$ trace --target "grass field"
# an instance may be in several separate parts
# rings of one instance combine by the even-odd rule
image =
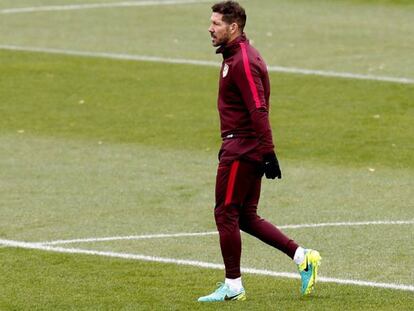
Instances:
[[[0,1],[0,310],[270,310],[412,310],[414,303],[414,142],[414,84],[373,80],[369,76],[414,80],[414,6],[411,1],[303,1],[241,1],[249,16],[246,32],[270,65],[368,76],[365,80],[293,73],[271,72],[272,96],[271,121],[284,177],[281,181],[264,181],[260,208],[261,215],[280,226],[299,243],[320,250],[323,257],[320,282],[314,296],[300,299],[298,279],[292,278],[297,269],[286,256],[243,234],[242,266],[251,270],[243,275],[248,301],[241,303],[202,305],[196,302],[197,297],[213,290],[215,283],[222,280],[221,258],[213,215],[215,173],[220,142],[216,104],[218,67],[160,62],[112,59],[117,54],[218,62],[207,33],[212,2],[185,4],[139,6],[9,13],[6,9],[89,3],[114,3],[122,1],[60,0]],[[73,52],[108,53],[106,57],[83,57],[69,54]],[[59,53],[33,52],[33,48],[57,49]],[[172,236],[178,233],[207,233],[193,236]],[[55,241],[81,239],[73,242]]]

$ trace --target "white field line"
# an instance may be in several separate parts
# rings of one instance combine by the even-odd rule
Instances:
[[[397,77],[381,76],[351,73],[341,72],[314,70],[305,69],[289,67],[269,66],[268,69],[271,72],[278,72],[298,74],[307,75],[312,75],[330,77],[346,78],[351,79],[368,80],[388,82],[398,83],[405,84],[414,84],[414,79],[407,78],[403,77]]]
[[[326,227],[349,226],[358,226],[381,225],[410,225],[414,224],[414,220],[398,220],[394,221],[372,221],[350,222],[341,222],[325,223],[303,224],[283,225],[278,228],[285,229],[308,228]]]
[[[128,1],[109,3],[100,3],[78,4],[58,5],[29,7],[1,9],[0,14],[10,14],[27,13],[38,12],[61,11],[78,10],[106,8],[127,7],[152,6],[161,5],[167,5],[190,4],[194,4],[206,2],[212,2],[209,0],[171,0],[157,1],[153,1]]]
[[[135,254],[110,252],[73,248],[66,248],[41,245],[37,243],[32,243],[0,239],[0,245],[10,247],[40,250],[60,253],[79,254],[91,255],[127,259],[154,262],[165,263],[190,266],[213,269],[224,269],[224,265],[220,264],[199,261],[169,258]],[[414,286],[412,285],[397,284],[393,283],[382,283],[359,280],[342,279],[326,277],[319,277],[319,282],[325,282],[341,284],[363,286],[408,291],[414,292]],[[299,275],[294,273],[284,272],[280,272],[251,268],[242,268],[241,272],[246,273],[278,277],[299,279]]]
[[[217,67],[221,66],[221,63],[213,61],[197,60],[177,58],[160,57],[152,56],[119,53],[101,52],[82,51],[50,48],[45,48],[25,46],[20,46],[0,44],[0,49],[7,50],[45,53],[58,54],[62,55],[77,56],[112,59],[121,60],[140,61],[154,62],[176,64],[182,64],[202,66]],[[359,74],[343,72],[326,71],[305,69],[289,67],[273,66],[269,66],[268,69],[271,72],[278,72],[305,75],[311,75],[328,77],[352,79],[367,80],[387,82],[403,84],[414,84],[414,79],[402,77],[398,77],[380,76]]]
[[[165,238],[188,237],[216,235],[218,231],[212,231],[208,232],[184,233],[162,234],[143,235],[121,236],[94,238],[75,239],[69,240],[58,240],[45,242],[41,242],[35,243],[41,245],[49,245],[72,244],[77,243],[100,242],[108,241],[125,240],[137,240],[146,239]]]
[[[189,237],[201,236],[216,235],[218,231],[211,231],[207,232],[183,233],[161,234],[135,235],[127,236],[115,236],[111,237],[91,238],[64,240],[47,241],[43,242],[38,242],[35,244],[42,245],[55,245],[70,244],[79,243],[100,242],[122,240],[138,240],[145,239],[166,238]],[[283,229],[290,229],[313,228],[323,227],[352,226],[386,225],[409,225],[414,224],[414,220],[409,220],[407,221],[376,221],[354,222],[345,222],[323,223],[307,224],[303,224],[283,225],[277,227]]]

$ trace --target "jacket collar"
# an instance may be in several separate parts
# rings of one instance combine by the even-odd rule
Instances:
[[[232,41],[225,45],[220,46],[216,51],[217,54],[223,54],[223,58],[226,59],[230,57],[236,53],[239,50],[240,46],[239,44],[243,42],[247,42],[248,43],[249,41],[246,36],[245,33],[244,33]]]

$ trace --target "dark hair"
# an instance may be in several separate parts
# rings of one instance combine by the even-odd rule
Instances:
[[[243,32],[246,22],[247,17],[244,8],[239,5],[236,1],[223,1],[213,5],[211,8],[214,13],[219,13],[223,15],[222,20],[228,24],[235,23],[239,26],[239,29]]]

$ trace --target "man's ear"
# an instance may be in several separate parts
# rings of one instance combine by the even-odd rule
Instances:
[[[232,23],[230,26],[231,33],[233,34],[237,32],[239,28],[237,23]]]

